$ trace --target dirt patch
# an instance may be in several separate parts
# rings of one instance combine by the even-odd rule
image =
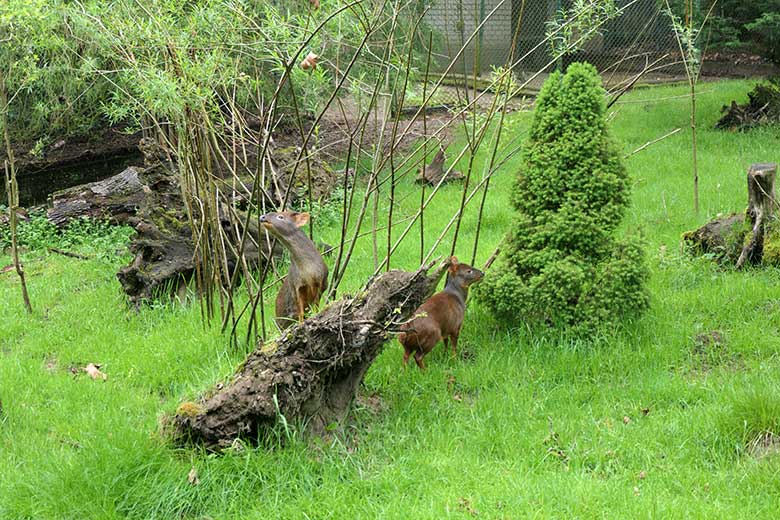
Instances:
[[[52,374],[56,372],[57,371],[59,367],[58,365],[58,361],[56,357],[50,357],[45,360],[45,362],[44,367],[47,372]]]
[[[358,127],[364,115],[358,107],[348,101],[343,101],[339,104],[330,107],[322,121],[316,148],[322,154],[324,159],[330,162],[342,162],[346,158],[349,147],[350,137]],[[421,115],[414,119],[415,111],[407,111],[401,115],[396,133],[399,151],[407,151],[418,140],[435,134],[442,142],[447,143],[452,139],[453,131],[458,123],[447,109],[429,110],[424,121]],[[394,121],[392,116],[382,130],[384,117],[378,112],[367,117],[363,145],[364,149],[370,149],[377,141],[384,130],[385,146],[383,153],[388,153],[390,145],[390,137],[393,131]]]
[[[381,396],[376,392],[369,394],[360,393],[356,399],[356,408],[367,410],[372,415],[377,416],[383,413],[388,408]]]
[[[727,51],[713,51],[705,54],[702,63],[702,75],[719,78],[753,78],[762,77],[766,78],[780,75],[780,67],[774,64],[760,56],[751,53]]]
[[[700,377],[705,376],[715,369],[719,367],[734,371],[740,370],[745,366],[741,355],[730,350],[727,339],[723,332],[716,330],[699,333],[693,339],[693,346],[691,351],[690,362],[685,371],[689,377]]]
[[[703,355],[710,351],[723,348],[725,341],[724,335],[720,331],[715,330],[707,332],[701,333],[695,336],[694,341],[694,353],[701,355]]]

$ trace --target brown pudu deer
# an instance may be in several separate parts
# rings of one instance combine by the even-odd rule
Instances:
[[[290,211],[275,213],[269,213],[260,217],[260,224],[287,248],[291,257],[291,264],[276,299],[275,320],[280,329],[286,329],[296,321],[303,321],[305,312],[312,305],[318,305],[321,297],[327,288],[328,270],[317,247],[301,228],[309,222],[309,214]]]
[[[420,370],[425,370],[424,358],[440,340],[444,341],[445,347],[449,346],[454,357],[457,351],[457,343],[465,314],[466,302],[469,287],[483,278],[485,273],[466,264],[460,264],[454,255],[450,260],[446,285],[444,289],[427,300],[415,311],[415,318],[402,326],[398,338],[405,350],[403,362],[405,368],[412,353]]]

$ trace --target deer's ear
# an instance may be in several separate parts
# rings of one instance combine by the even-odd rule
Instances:
[[[459,264],[458,261],[457,257],[453,256],[451,256],[449,260],[450,264],[449,269],[448,267],[449,272],[453,273],[454,274],[457,270]]]
[[[301,212],[299,213],[294,213],[291,217],[293,221],[298,228],[305,226],[310,221],[310,216],[308,212]]]

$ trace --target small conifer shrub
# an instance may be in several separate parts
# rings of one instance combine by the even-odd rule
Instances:
[[[638,314],[648,306],[648,296],[644,286],[648,275],[643,250],[635,241],[615,239],[615,230],[620,224],[630,200],[628,176],[617,149],[608,134],[605,116],[605,94],[595,68],[588,64],[575,63],[569,66],[565,76],[557,72],[550,75],[539,94],[529,136],[524,146],[522,170],[518,174],[511,201],[518,213],[499,258],[478,291],[481,298],[500,319],[511,323],[521,321],[586,330]]]

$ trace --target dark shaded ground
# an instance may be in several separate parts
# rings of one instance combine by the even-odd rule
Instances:
[[[95,131],[92,135],[59,140],[33,154],[35,143],[20,143],[15,150],[21,205],[27,207],[46,203],[49,194],[83,184],[103,180],[120,172],[129,166],[143,165],[143,158],[137,148],[142,133],[126,134],[121,126]],[[318,199],[328,194],[338,176],[337,169],[347,155],[350,133],[354,133],[360,116],[356,107],[342,105],[329,110],[314,137],[310,138],[308,162],[302,155],[295,179],[296,189],[300,192],[307,177],[308,168],[312,168],[312,196]],[[300,147],[303,141],[300,130],[291,125],[276,130],[273,140],[272,156],[282,171],[290,173],[299,157]],[[411,115],[404,115],[399,125],[398,138],[401,149],[406,149],[424,134],[422,117],[410,123]],[[427,115],[427,129],[429,136],[447,124],[452,118],[448,112],[439,110]],[[380,118],[369,117],[362,147],[367,151],[378,139],[381,127]],[[248,144],[245,148],[248,160],[246,172],[255,171],[258,149],[256,145]],[[446,142],[452,133],[448,127],[439,134]],[[4,186],[0,185],[0,202],[5,200]],[[307,121],[303,131],[307,133],[312,121]],[[390,124],[386,131],[387,137],[391,131]]]
[[[34,153],[36,142],[23,142],[14,147],[17,171],[19,178],[38,175],[43,171],[88,163],[125,156],[135,156],[141,159],[137,147],[141,133],[126,133],[123,126],[118,125],[113,127],[95,130],[88,135],[77,136],[66,139],[59,139],[44,148],[38,153]]]

